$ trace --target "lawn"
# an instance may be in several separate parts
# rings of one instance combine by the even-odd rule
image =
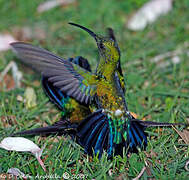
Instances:
[[[86,57],[94,70],[96,66],[98,58],[98,53],[94,40],[86,33],[77,28],[69,25],[68,22],[74,22],[85,26],[91,29],[96,33],[104,35],[107,27],[113,28],[121,50],[121,62],[126,83],[126,100],[130,111],[135,113],[141,119],[159,122],[169,122],[186,123],[189,118],[189,23],[189,5],[188,0],[175,1],[172,9],[166,16],[162,16],[154,23],[142,31],[137,32],[129,31],[126,27],[126,23],[136,10],[144,4],[147,0],[138,1],[136,0],[103,0],[89,1],[79,0],[63,6],[54,8],[48,11],[41,13],[37,13],[37,7],[44,0],[32,1],[24,1],[20,0],[8,1],[0,0],[0,33],[10,33],[17,39],[21,41],[26,41],[38,46],[45,48],[64,58],[73,57],[80,55]],[[33,155],[25,152],[21,153],[7,151],[0,148],[0,174],[6,173],[8,169],[13,167],[18,168],[24,173],[32,178],[49,175],[62,177],[63,173],[68,173],[71,179],[131,179],[137,176],[141,171],[143,167],[147,167],[140,179],[147,179],[150,177],[156,179],[188,179],[189,171],[185,170],[185,165],[189,157],[189,147],[173,128],[150,128],[146,130],[149,134],[149,142],[146,151],[135,154],[123,155],[123,157],[115,156],[112,161],[107,159],[106,153],[99,161],[96,157],[92,158],[84,154],[81,148],[67,137],[38,137],[27,137],[41,147],[46,146],[42,157],[48,172],[44,172]],[[9,90],[1,84],[0,97],[0,115],[1,119],[0,124],[0,141],[5,137],[9,136],[13,132],[39,127],[51,124],[57,121],[61,115],[59,111],[48,100],[44,93],[40,84],[40,75],[26,67],[22,65],[11,51],[0,52],[0,72],[2,72],[10,61],[15,61],[18,65],[19,69],[23,74],[22,87]],[[24,101],[20,101],[19,97],[24,98],[24,94],[27,87],[34,88],[37,98],[37,104],[35,107],[28,109]],[[159,63],[154,62],[153,58],[159,55],[176,51],[179,49],[183,52],[178,55],[179,63],[173,63],[165,64],[176,57],[163,58]],[[30,35],[26,36],[24,32],[23,27],[30,30]],[[176,127],[180,131],[184,128]]]

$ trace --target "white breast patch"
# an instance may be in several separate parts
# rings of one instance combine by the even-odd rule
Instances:
[[[118,108],[115,112],[115,116],[120,116],[123,112],[119,109]]]

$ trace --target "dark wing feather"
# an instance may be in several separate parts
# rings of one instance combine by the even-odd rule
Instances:
[[[44,49],[37,47],[31,45],[26,43],[21,42],[17,42],[11,44],[13,50],[22,61],[28,65],[32,66],[34,69],[42,73],[43,75],[44,76],[48,78],[48,81],[52,82],[54,86],[60,88],[63,93],[72,97],[81,103],[87,104],[90,102],[91,98],[95,93],[96,89],[96,76],[90,72],[86,70],[71,62],[59,57]]]

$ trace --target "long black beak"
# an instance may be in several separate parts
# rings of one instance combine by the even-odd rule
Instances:
[[[94,39],[95,37],[96,42],[98,38],[96,34],[87,28],[78,24],[73,23],[69,22],[68,24],[78,27],[84,30],[90,34]]]

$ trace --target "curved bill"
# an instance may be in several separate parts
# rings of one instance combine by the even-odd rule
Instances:
[[[73,23],[69,22],[68,24],[78,27],[84,30],[90,34],[91,36],[95,38],[96,41],[97,39],[97,35],[93,32],[87,28],[78,24]]]

